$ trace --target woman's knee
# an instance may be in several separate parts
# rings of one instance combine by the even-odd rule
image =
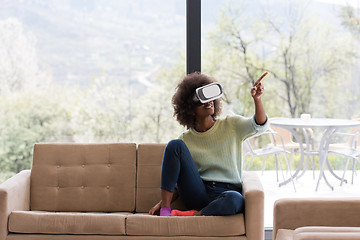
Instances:
[[[245,199],[244,198],[239,192],[230,190],[232,191],[227,191],[223,193],[225,198],[226,198],[226,204],[234,211],[233,214],[239,213],[243,211],[245,203]]]
[[[179,139],[174,139],[170,141],[169,141],[167,145],[166,144],[165,152],[170,152],[168,151],[172,152],[180,150],[186,146],[186,145],[183,140]]]
[[[164,165],[176,163],[180,162],[181,158],[181,153],[186,146],[182,139],[175,139],[170,141],[169,141],[165,148],[163,159],[163,168],[164,166]]]

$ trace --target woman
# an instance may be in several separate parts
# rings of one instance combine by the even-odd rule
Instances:
[[[246,138],[265,131],[267,127],[267,117],[261,99],[264,89],[261,82],[251,88],[251,95],[255,104],[255,115],[251,118],[246,118],[238,115],[228,116],[223,119],[217,119],[221,111],[220,98],[203,104],[194,98],[196,89],[214,82],[212,79],[201,73],[193,73],[186,76],[178,85],[172,100],[174,111],[174,115],[179,123],[188,128],[178,139],[172,140],[166,146],[163,159],[161,178],[161,201],[149,210],[150,215],[160,210],[160,216],[174,216],[203,215],[208,216],[213,215],[218,216],[233,215],[244,211],[244,198],[241,194],[242,190],[241,167],[241,145]],[[175,210],[171,211],[170,204],[179,196],[188,209],[193,209],[185,212]]]

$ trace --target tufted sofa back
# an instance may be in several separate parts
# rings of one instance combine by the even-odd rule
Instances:
[[[158,203],[161,195],[160,185],[161,181],[161,172],[163,156],[166,144],[158,144],[144,143],[138,145],[138,160],[137,177],[136,212],[148,212],[151,207]],[[179,197],[172,205],[172,209],[173,208],[184,210],[186,209]]]
[[[150,208],[154,206],[159,200],[160,194],[160,181],[162,161],[164,151],[165,147],[165,144],[139,144],[138,149],[138,160],[137,181],[137,185],[136,212],[148,212]]]
[[[90,144],[45,144],[36,144],[34,147],[33,164],[31,174],[31,187],[30,206],[31,210],[56,211],[75,211],[108,212],[131,211],[135,210],[136,155],[136,143]]]

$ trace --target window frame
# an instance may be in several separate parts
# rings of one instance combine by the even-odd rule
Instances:
[[[186,73],[189,74],[195,72],[201,72],[201,0],[186,0]]]

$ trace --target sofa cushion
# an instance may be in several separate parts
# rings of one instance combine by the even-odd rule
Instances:
[[[136,211],[142,213],[147,213],[155,204],[159,202],[161,195],[160,188],[161,174],[162,160],[166,144],[138,144],[138,161],[137,184]],[[171,207],[182,210],[186,209],[180,199],[179,199],[173,203]]]
[[[112,235],[114,236],[106,235],[108,236],[100,235],[57,235],[51,234],[53,235],[47,234],[9,234],[6,238],[6,240],[248,240],[247,236],[237,236],[222,238],[224,237],[195,237],[183,236],[175,237],[169,236],[171,237],[164,236],[158,237],[160,236],[126,236]]]
[[[360,198],[314,198],[278,199],[274,204],[274,230],[281,229],[295,229],[300,226],[329,226],[352,227],[360,227]]]
[[[54,212],[32,211],[13,211],[9,217],[9,232],[18,233],[29,233],[52,234],[89,234],[112,235],[125,235],[125,218],[130,213],[94,213]]]
[[[33,164],[31,174],[31,189],[30,210],[57,211],[82,212],[86,211],[105,212],[134,211],[135,207],[136,156],[136,143],[94,144],[72,144],[35,144],[34,149]]]
[[[293,236],[294,230],[288,229],[280,229],[277,231],[276,238],[275,240],[293,240]]]
[[[126,225],[126,229],[127,235],[148,236],[199,236],[206,237],[215,236],[219,237],[244,235],[245,231],[244,218],[243,214],[239,214],[231,216],[201,216],[193,217],[195,216],[183,217],[162,217],[145,214],[135,214],[127,216]]]
[[[293,234],[293,239],[296,240],[311,240],[315,239],[324,240],[340,240],[338,239],[345,240],[360,239],[360,227],[336,227],[311,226],[307,227],[302,227],[295,229],[294,233]]]

